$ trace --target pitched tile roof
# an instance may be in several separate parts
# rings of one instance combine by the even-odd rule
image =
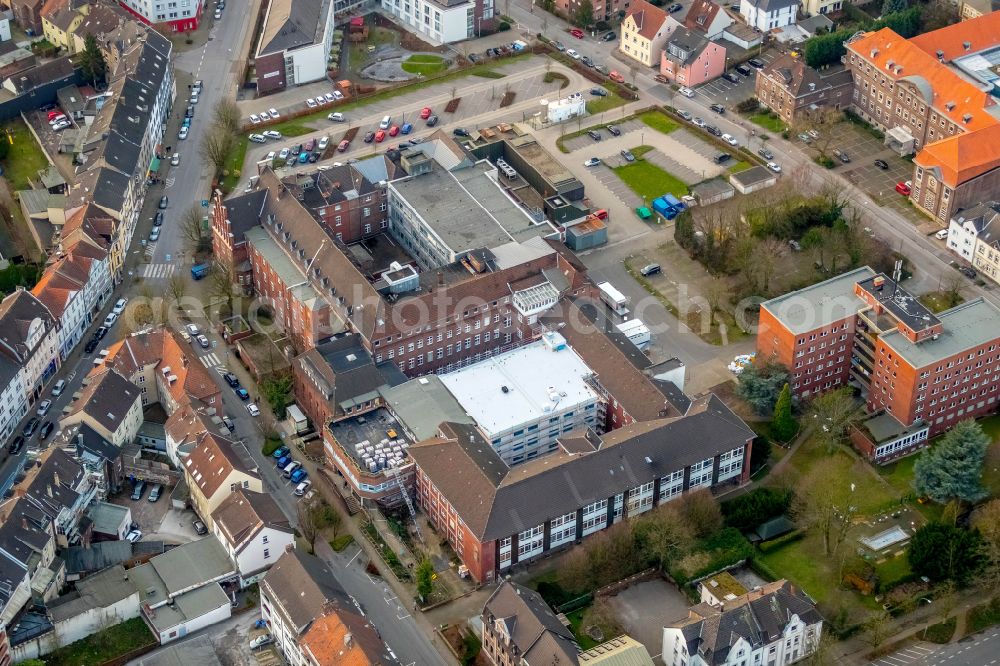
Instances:
[[[929,32],[918,35],[909,40],[912,44],[937,59],[937,53],[941,50],[944,61],[950,61],[967,54],[974,53],[1000,44],[1000,11],[995,11],[973,19],[966,20]],[[965,43],[969,43],[969,49],[965,48]]]
[[[684,19],[683,24],[687,28],[705,33],[712,23],[717,15],[722,11],[722,6],[710,0],[694,0],[691,5]]]
[[[33,324],[42,325],[47,330],[54,326],[54,318],[44,303],[27,290],[19,288],[0,301],[0,351],[16,361],[25,362],[39,349],[39,345],[32,349],[26,347]]]
[[[54,519],[62,509],[72,507],[81,495],[76,491],[86,473],[82,465],[61,449],[49,449],[48,454],[35,474],[26,479],[23,491],[35,507]]]
[[[115,370],[103,365],[89,376],[87,386],[80,392],[80,396],[70,406],[70,415],[81,413],[88,415],[109,432],[114,433],[122,423],[128,412],[136,402],[141,401],[141,391],[138,387]]]
[[[895,81],[906,80],[912,82],[925,96],[925,102],[939,114],[946,117],[967,131],[972,131],[998,124],[998,119],[985,110],[996,103],[993,98],[913,43],[911,39],[907,41],[888,27],[866,34],[846,43],[848,49]]]
[[[563,664],[570,665],[578,663],[578,649],[572,632],[565,626],[537,592],[505,579],[487,600],[482,612],[484,624],[502,623],[511,643],[517,648],[519,656],[528,664]]]
[[[281,615],[285,625],[299,636],[305,633],[313,621],[331,609],[346,610],[355,608],[331,569],[321,560],[298,549],[284,552],[260,582],[261,591],[276,602],[275,610]]]
[[[293,49],[315,43],[323,24],[323,11],[331,0],[273,0],[269,5],[258,45],[257,56]]]
[[[258,472],[246,466],[235,450],[235,442],[218,435],[206,432],[198,437],[197,443],[183,463],[186,476],[190,477],[189,485],[194,484],[205,498],[211,498],[234,471],[253,477],[259,478]]]
[[[920,150],[914,159],[916,164],[926,169],[938,169],[943,182],[953,188],[1000,166],[1000,123],[972,132],[960,133],[926,145]]]
[[[378,666],[398,663],[387,654],[382,642],[372,626],[363,616],[346,608],[335,608],[316,618],[299,640],[302,651],[310,657],[309,663],[319,666]]]
[[[711,395],[695,401],[685,416],[647,421],[626,426],[599,436],[591,431],[573,433],[559,440],[560,448],[550,454],[509,469],[474,426],[449,423],[440,426],[444,437],[431,439],[409,448],[410,456],[454,507],[471,531],[484,541],[505,537],[576,509],[595,500],[608,497],[708,458],[743,446],[755,436],[752,430],[717,397]],[[622,473],[608,473],[620,469]]]
[[[668,15],[664,10],[649,3],[644,0],[634,0],[629,9],[628,16],[632,16],[639,30],[639,34],[648,39],[653,39],[662,26]]]
[[[271,495],[242,488],[238,489],[227,497],[212,514],[214,524],[219,527],[223,535],[236,552],[241,552],[261,529],[269,528],[289,533],[293,532],[289,521]]]

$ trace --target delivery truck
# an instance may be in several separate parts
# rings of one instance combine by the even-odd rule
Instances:
[[[597,285],[600,292],[600,296],[602,301],[617,314],[623,317],[628,315],[628,301],[626,297],[612,285],[608,282],[603,282]]]

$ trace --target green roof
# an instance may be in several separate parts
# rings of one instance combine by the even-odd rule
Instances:
[[[758,526],[756,533],[762,541],[773,539],[793,531],[796,527],[794,523],[785,516],[780,516]]]

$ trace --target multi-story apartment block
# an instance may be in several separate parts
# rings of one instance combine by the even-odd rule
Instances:
[[[419,504],[441,537],[447,539],[477,582],[489,583],[518,564],[525,563],[554,550],[573,545],[581,539],[691,491],[747,482],[753,432],[714,395],[697,400],[683,417],[636,423],[599,436],[593,429],[562,435],[556,451],[510,469],[474,426],[451,423],[441,424],[439,436],[410,447],[409,453],[416,463],[416,493]]]
[[[998,278],[996,270],[993,265],[997,242],[1000,237],[1000,201],[985,201],[980,204],[958,212],[950,221],[946,243],[949,250],[971,263],[979,270],[990,276],[995,282]]]
[[[261,477],[257,469],[248,467],[236,451],[234,442],[223,437],[204,431],[183,463],[183,473],[190,492],[191,505],[210,531],[214,531],[214,519],[217,509],[238,489],[243,489],[258,493],[263,493]]]
[[[804,660],[818,649],[823,627],[823,619],[807,596],[785,580],[780,580],[724,602],[722,606],[701,603],[689,609],[688,617],[682,622],[664,627],[662,648],[663,662],[669,666],[737,666],[765,664],[769,666],[784,666]]]
[[[558,332],[545,332],[541,340],[438,377],[478,426],[480,432],[507,466],[517,465],[555,450],[559,439],[571,431],[590,428],[602,433],[605,419],[603,401],[589,383],[591,371]]]
[[[492,30],[496,25],[497,11],[493,0],[462,0],[458,2],[451,2],[435,0],[382,0],[381,5],[384,12],[397,18],[413,31],[432,43],[452,43],[480,36],[482,30]]]
[[[255,60],[259,93],[268,93],[325,78],[334,29],[334,0],[275,0],[267,4],[256,49]]]
[[[1000,10],[1000,3],[996,0],[961,0],[959,14],[961,21],[965,21],[977,18]]]
[[[60,427],[65,429],[74,424],[86,424],[106,440],[120,448],[133,441],[143,421],[143,405],[139,387],[114,370],[106,367],[101,367],[87,378],[87,384],[80,393],[79,397],[71,404],[66,416],[60,419]]]
[[[886,133],[886,144],[902,155],[915,152],[911,201],[919,210],[946,225],[958,210],[994,197],[1000,185],[1000,108],[988,82],[996,77],[986,64],[1000,46],[1000,13],[995,12],[905,40],[888,28],[860,35],[848,42],[845,60],[854,77],[853,107],[861,117]]]
[[[894,281],[865,267],[762,304],[757,344],[758,361],[776,361],[790,369],[793,393],[803,398],[850,383],[862,390],[871,419],[852,431],[853,443],[873,462],[882,463],[913,452],[926,444],[927,440],[965,418],[974,418],[997,410],[1000,336],[991,324],[1000,314],[996,307],[980,298],[934,315]]]
[[[38,399],[47,380],[54,375],[60,365],[59,338],[56,321],[44,304],[30,292],[19,287],[0,302],[0,353],[18,366],[19,383],[23,390],[23,396],[29,406]],[[23,409],[19,400],[15,409],[22,414],[26,411],[26,405]]]
[[[787,124],[794,125],[813,109],[819,107],[838,109],[847,108],[852,102],[853,81],[851,72],[843,69],[824,77],[813,68],[807,66],[802,58],[797,58],[786,54],[778,57],[757,73],[755,84],[755,93],[758,100],[772,110]]]
[[[681,24],[672,20],[664,10],[643,0],[632,0],[628,13],[620,26],[620,34],[619,50],[626,56],[648,67],[657,66],[668,37]]]
[[[169,32],[185,32],[197,30],[204,5],[202,0],[119,0],[120,6],[146,24],[155,25],[157,29]]]

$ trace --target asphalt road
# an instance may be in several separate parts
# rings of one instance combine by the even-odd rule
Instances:
[[[961,640],[955,643],[944,645],[922,642],[913,643],[879,659],[870,662],[870,666],[995,666],[1000,659],[1000,629],[994,627],[978,634]]]

